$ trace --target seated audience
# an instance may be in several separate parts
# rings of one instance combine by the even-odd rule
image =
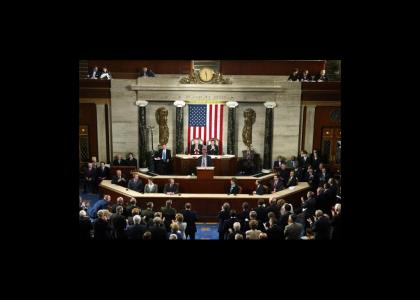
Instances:
[[[125,161],[126,160],[122,159],[122,155],[118,154],[120,155],[117,155],[117,157],[113,162],[113,166],[125,166],[126,164],[125,165]]]
[[[289,76],[288,81],[299,81],[299,70],[300,69],[296,68],[292,71],[294,72]]]
[[[321,70],[320,73],[315,76],[315,81],[317,82],[321,82],[325,81],[326,82],[328,81],[328,77],[324,74],[326,74],[325,70]]]
[[[270,189],[271,193],[275,193],[284,189],[284,186],[282,181],[280,180],[278,175],[275,175],[270,183]]]
[[[133,153],[129,153],[127,160],[125,161],[125,165],[128,166],[132,166],[137,167],[137,161],[134,157]]]
[[[281,164],[285,163],[285,160],[280,156],[278,156],[276,161],[274,161],[273,168],[274,172],[278,172],[280,169]]]
[[[99,71],[97,66],[94,66],[94,68],[89,70],[88,73],[87,77],[90,79],[97,79],[99,78],[101,74],[100,75],[100,71]]]
[[[175,183],[173,178],[170,178],[168,181],[168,183],[164,185],[163,193],[168,194],[166,195],[171,195],[178,194],[179,192],[178,188],[178,184]]]
[[[256,180],[255,185],[256,183],[256,189],[257,190],[253,191],[254,196],[255,194],[258,195],[262,195],[266,193],[266,189],[265,188],[261,182],[261,180]]]
[[[128,188],[137,192],[143,192],[144,188],[142,180],[139,179],[139,175],[138,174],[134,174],[133,178],[129,180],[128,184]]]
[[[100,77],[100,79],[106,79],[110,80],[111,78],[111,74],[105,66],[102,70]]]
[[[198,221],[196,212],[191,210],[191,203],[186,203],[185,206],[185,210],[181,211],[181,212],[184,217],[184,221],[186,222],[187,226],[185,230],[187,240],[189,236],[190,240],[195,240],[195,235],[197,231],[196,225],[197,219]]]
[[[311,76],[309,75],[309,71],[307,70],[305,70],[300,77],[300,81],[305,82],[310,82],[311,80]]]
[[[150,177],[148,180],[148,185],[147,183],[144,187],[144,193],[156,193],[158,192],[158,188],[157,184],[154,184],[152,179]]]
[[[202,153],[203,146],[200,144],[198,139],[194,139],[193,144],[191,146],[190,150],[190,154],[197,155],[203,154]]]
[[[155,77],[155,75],[152,70],[146,67],[143,67],[139,74],[139,77]]]
[[[239,188],[237,184],[237,180],[234,176],[231,180],[231,184],[229,189],[228,194],[232,194],[235,195],[239,193]]]
[[[295,171],[291,170],[290,173],[289,178],[286,184],[286,187],[289,187],[298,185],[298,179],[296,175],[295,176]]]
[[[118,186],[126,187],[127,183],[126,179],[122,176],[122,174],[121,170],[117,170],[116,173],[116,174],[113,178],[111,182],[113,184],[120,185]]]
[[[215,141],[213,138],[211,141],[211,144],[207,146],[207,150],[209,154],[210,155],[219,155],[219,148],[216,144],[215,146]]]

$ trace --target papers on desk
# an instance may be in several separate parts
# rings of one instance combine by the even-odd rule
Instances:
[[[296,186],[290,186],[289,189],[292,190],[296,188]]]

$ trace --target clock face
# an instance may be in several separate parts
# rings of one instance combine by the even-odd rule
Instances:
[[[207,82],[211,81],[214,75],[214,70],[213,70],[210,68],[204,68],[199,71],[199,76],[202,81]]]

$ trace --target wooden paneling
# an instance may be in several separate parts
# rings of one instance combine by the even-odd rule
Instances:
[[[320,150],[321,146],[322,132],[322,128],[327,127],[340,127],[340,122],[335,121],[331,120],[331,113],[336,110],[341,108],[340,107],[334,106],[317,106],[315,109],[314,135],[313,146],[314,149]],[[312,149],[308,149],[306,150],[310,150]]]
[[[221,73],[229,75],[290,75],[293,71],[294,68],[299,68],[299,70],[309,70],[309,74],[318,74],[320,70],[325,68],[326,61],[324,60],[319,61],[313,60],[299,60],[295,61],[289,60],[222,60],[220,68]]]
[[[341,82],[302,82],[302,101],[341,101]]]
[[[79,82],[79,98],[91,98],[110,99],[111,97],[110,87],[111,85],[110,80],[102,80],[84,79],[80,79]]]
[[[94,156],[98,157],[98,147],[97,124],[97,117],[96,104],[88,103],[79,103],[79,125],[87,125],[89,132],[89,140],[90,158]]]

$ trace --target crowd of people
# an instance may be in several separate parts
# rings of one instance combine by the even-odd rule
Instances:
[[[89,70],[88,73],[87,78],[92,79],[106,79],[110,80],[112,78],[111,74],[108,70],[107,67],[103,67],[99,70],[98,66],[95,66]],[[147,67],[143,67],[139,72],[138,76],[141,77],[155,77],[155,75],[153,71]]]
[[[292,156],[288,161],[280,157],[274,163],[273,168],[275,175],[268,185],[263,185],[260,180],[256,180],[254,195],[273,194],[267,204],[264,199],[259,199],[256,207],[250,208],[248,202],[243,202],[241,212],[232,209],[228,202],[224,203],[218,215],[218,226],[219,240],[236,240],[240,239],[259,240],[263,239],[272,240],[314,239],[319,240],[339,240],[341,236],[341,188],[340,177],[335,174],[331,174],[324,165],[319,153],[315,150],[309,155],[306,150],[302,150],[297,158]],[[156,212],[153,209],[153,202],[147,202],[146,209],[142,209],[137,205],[137,201],[134,197],[126,204],[121,196],[116,200],[116,204],[112,205],[110,195],[106,195],[91,207],[88,201],[80,200],[80,235],[82,239],[149,239],[153,240],[166,239],[195,239],[196,225],[199,216],[191,209],[191,204],[187,203],[184,210],[178,213],[172,206],[172,200],[168,200],[165,207]],[[133,179],[128,180],[123,177],[120,170],[117,170],[116,175],[112,177],[112,183],[123,186],[135,191],[147,193],[158,193],[158,187],[150,178],[144,186],[138,174],[134,174]],[[289,187],[296,185],[301,181],[309,183],[310,188],[305,197],[300,198],[301,204],[295,207],[284,199],[279,198],[275,193]],[[91,180],[95,182],[108,178],[109,174],[102,161],[94,172],[93,163],[89,163],[86,175],[95,174]],[[172,195],[179,193],[179,186],[171,177],[162,189],[165,194]],[[237,194],[241,192],[237,179],[233,177],[227,194]],[[117,157],[117,162],[123,166],[121,157]],[[84,183],[89,183],[89,175]]]
[[[311,82],[324,82],[328,81],[328,78],[324,69],[319,72],[318,74],[314,75],[309,74],[309,70],[304,70],[301,74],[299,70],[300,69],[296,68],[292,71],[294,72],[289,76],[288,81],[292,81]]]

